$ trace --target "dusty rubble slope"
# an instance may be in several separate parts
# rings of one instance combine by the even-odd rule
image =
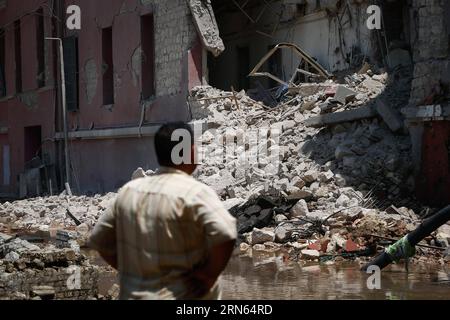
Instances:
[[[291,244],[301,238],[305,240],[327,242],[318,251],[332,253],[345,247],[344,241],[356,240],[356,250],[364,249],[374,238],[369,235],[397,238],[414,229],[420,219],[409,207],[420,208],[410,196],[414,188],[413,170],[410,159],[411,146],[409,136],[398,128],[393,132],[392,123],[386,123],[374,112],[359,121],[346,121],[327,127],[311,127],[307,125],[310,119],[320,115],[368,108],[375,110],[380,100],[395,112],[404,105],[408,95],[407,80],[398,77],[398,72],[391,80],[388,75],[356,74],[348,77],[345,86],[329,81],[324,83],[302,85],[297,94],[286,98],[288,102],[271,109],[253,100],[244,91],[235,95],[207,86],[194,88],[191,93],[190,104],[194,119],[206,122],[212,129],[201,135],[203,162],[197,174],[198,179],[213,187],[223,198],[228,208],[239,206],[235,213],[239,220],[242,233],[257,227],[271,225],[264,230],[256,229],[245,236],[244,241],[261,249],[258,245],[265,243],[267,248],[273,248],[273,242]],[[271,221],[267,220],[267,211],[255,200],[265,196],[285,199],[289,203],[276,208]],[[300,223],[307,221],[323,221],[331,216],[320,232],[298,233]],[[440,232],[437,240],[431,243],[448,244],[448,233]],[[299,229],[304,230],[317,225],[307,223]],[[343,100],[339,93],[343,88],[346,95]],[[258,153],[257,161],[251,156]],[[253,143],[256,135],[259,143]],[[230,147],[230,141],[235,143]]]

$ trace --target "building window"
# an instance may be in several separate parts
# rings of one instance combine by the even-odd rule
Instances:
[[[78,38],[75,36],[71,36],[63,39],[64,64],[66,91],[66,96],[67,110],[73,112],[79,110],[79,65],[78,42]]]
[[[103,64],[102,68],[103,74],[103,105],[110,105],[114,104],[114,80],[113,57],[113,40],[112,27],[102,29],[102,52]]]
[[[38,87],[40,88],[45,86],[46,79],[45,70],[45,44],[44,21],[44,13],[42,8],[37,11],[36,18],[36,39],[37,51],[36,49],[38,66],[37,75],[37,79]]]
[[[0,29],[0,98],[6,96],[6,86],[5,67],[5,31],[2,29]]]
[[[21,22],[22,21],[18,20],[14,22],[14,37],[15,59],[15,75],[16,93],[21,93],[22,91],[22,58],[21,37]]]
[[[41,126],[33,126],[31,127],[24,127],[24,158],[26,164],[36,157],[41,157],[42,131]]]
[[[141,71],[142,98],[145,100],[150,98],[155,95],[154,63],[154,59],[155,55],[154,52],[155,48],[154,41],[154,18],[152,14],[141,16],[141,35],[142,57],[142,73]]]

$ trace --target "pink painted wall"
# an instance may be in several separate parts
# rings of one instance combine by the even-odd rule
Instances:
[[[26,126],[42,126],[42,140],[54,138],[55,128],[55,90],[51,85],[53,81],[53,67],[51,53],[53,44],[48,44],[48,73],[51,77],[47,79],[47,87],[38,90],[37,75],[36,34],[35,28],[37,17],[35,13],[39,7],[48,2],[41,0],[8,2],[6,9],[0,10],[0,27],[5,28],[5,36],[6,58],[5,73],[7,89],[7,97],[0,101],[0,126],[8,129],[8,133],[4,135],[0,142],[1,146],[9,145],[11,152],[10,164],[11,170],[11,185],[1,187],[2,192],[16,193],[18,189],[18,175],[24,171],[24,132]],[[16,69],[14,45],[14,26],[13,22],[21,17],[22,74],[22,92],[26,95],[30,94],[35,95],[35,102],[31,107],[24,103],[16,91],[15,69]],[[51,35],[51,19],[48,10],[44,10],[44,20],[46,37]],[[54,158],[54,148],[50,145],[44,145],[43,150]]]
[[[140,80],[136,81],[132,71],[133,54],[140,45],[140,16],[153,12],[155,16],[155,32],[162,23],[178,25],[183,23],[189,27],[179,35],[175,32],[169,32],[171,38],[183,40],[182,51],[171,42],[164,49],[164,54],[176,59],[168,64],[179,77],[170,94],[157,92],[157,98],[147,109],[145,123],[152,124],[173,121],[188,120],[189,116],[186,106],[186,98],[190,87],[201,84],[202,49],[193,26],[186,3],[182,1],[100,0],[64,0],[66,5],[80,5],[83,25],[80,31],[76,31],[79,41],[79,111],[69,113],[69,129],[82,130],[139,126],[141,117]],[[6,48],[6,64],[7,98],[0,100],[0,126],[9,128],[8,134],[2,136],[0,144],[9,144],[11,148],[11,185],[7,189],[12,192],[18,192],[18,175],[24,171],[24,132],[26,126],[42,126],[42,140],[54,139],[56,133],[55,124],[61,113],[54,86],[53,51],[54,41],[48,44],[46,66],[50,75],[45,88],[37,90],[36,15],[25,15],[34,12],[41,6],[50,2],[43,0],[9,1],[6,9],[0,10],[0,27],[7,25],[22,16],[22,67],[23,93],[35,94],[37,103],[29,106],[16,95],[15,78],[14,27],[6,27],[5,42]],[[89,141],[71,141],[71,159],[80,191],[91,191],[104,192],[113,190],[129,179],[132,170],[139,166],[152,169],[157,166],[151,138],[132,138]],[[110,110],[102,106],[102,56],[101,29],[111,26],[113,30],[113,53],[115,80],[115,104]],[[86,66],[88,62],[95,67],[96,86],[92,92],[92,98],[88,99],[88,85]],[[43,149],[56,161],[56,143],[45,142]],[[44,7],[46,36],[51,36],[51,20],[48,8]],[[167,79],[156,78],[162,85]],[[65,29],[67,36],[74,32]],[[164,73],[165,69],[160,68],[158,74]],[[156,42],[156,51],[162,43]],[[160,57],[163,51],[157,51]]]

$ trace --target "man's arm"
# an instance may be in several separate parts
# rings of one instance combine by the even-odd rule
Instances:
[[[116,269],[118,268],[117,261],[117,254],[116,231],[116,224],[114,211],[115,203],[113,203],[105,212],[101,217],[94,229],[89,239],[88,244],[89,247],[98,251],[101,257],[111,266]]]
[[[226,210],[216,193],[211,188],[206,188],[197,194],[193,208],[196,219],[204,231],[205,241],[205,246],[207,250],[205,263],[194,269],[191,275],[191,280],[198,283],[203,291],[200,295],[205,294],[212,288],[228,263],[234,248],[237,237],[236,219]]]

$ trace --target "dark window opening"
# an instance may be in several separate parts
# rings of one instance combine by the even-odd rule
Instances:
[[[44,13],[42,8],[37,11],[36,22],[36,32],[37,58],[38,66],[37,75],[37,79],[38,87],[40,88],[45,86],[46,79],[45,70],[45,43],[44,20]]]
[[[67,111],[77,111],[79,108],[79,67],[78,44],[78,38],[74,36],[63,38],[64,58],[65,79],[66,89],[66,95]]]
[[[5,97],[6,95],[6,91],[5,62],[5,31],[2,29],[0,29],[0,97]]]
[[[21,22],[22,21],[18,20],[14,22],[14,28],[15,60],[15,75],[16,93],[21,93],[22,91],[22,61],[21,34]]]
[[[284,81],[287,81],[284,78],[282,64],[282,51],[279,49],[269,58],[268,63],[268,72],[278,78]],[[273,79],[269,79],[269,88],[272,88],[279,87],[281,84]],[[272,45],[268,47],[268,52],[272,50],[272,49],[276,46]]]
[[[41,126],[33,126],[31,127],[25,127],[25,134],[24,149],[25,163],[28,163],[36,157],[40,157],[41,155],[42,133]]]
[[[297,16],[304,16],[306,12],[306,9],[307,5],[305,4],[296,4],[296,10]]]
[[[155,95],[154,62],[154,19],[152,14],[141,17],[141,35],[142,57],[142,76],[141,74],[142,97],[144,100],[150,98]]]
[[[113,49],[112,28],[113,27],[102,29],[102,45],[103,67],[103,105],[110,105],[114,104],[114,81],[113,58]]]
[[[238,86],[239,90],[248,90],[249,88],[249,79],[248,75],[250,72],[250,56],[249,47],[247,46],[245,47],[239,47],[237,48],[238,60],[238,65],[237,63],[238,71]]]

